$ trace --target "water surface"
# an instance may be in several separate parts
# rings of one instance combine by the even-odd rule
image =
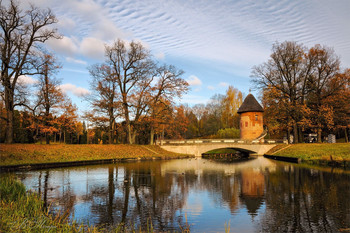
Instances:
[[[259,157],[255,159],[238,163],[223,163],[202,159],[192,159],[127,163],[21,172],[17,173],[26,187],[40,193],[46,203],[51,205],[51,209],[69,214],[71,218],[109,229],[123,222],[127,225],[145,229],[151,222],[156,231],[179,231],[186,226],[193,232],[225,232],[225,225],[230,227],[230,232],[335,232],[350,229],[350,175],[348,171],[325,169],[309,168],[294,164],[278,162]]]

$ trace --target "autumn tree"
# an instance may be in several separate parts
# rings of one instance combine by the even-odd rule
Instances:
[[[324,104],[331,107],[333,111],[333,117],[334,125],[335,129],[344,132],[345,140],[347,142],[349,142],[350,116],[350,69],[346,69],[344,73],[338,73],[333,81],[337,87],[341,81],[346,83],[340,88],[337,88],[336,92],[331,97],[324,99]],[[332,82],[331,85],[335,85]]]
[[[153,144],[155,129],[156,127],[166,123],[164,116],[168,114],[171,107],[174,103],[174,98],[180,98],[183,94],[187,92],[189,84],[182,78],[184,72],[171,65],[162,65],[156,69],[152,79],[156,83],[151,87],[151,91],[150,98],[148,104],[150,115],[151,120],[150,125],[150,144]]]
[[[52,110],[60,107],[63,102],[65,97],[63,93],[60,88],[60,81],[53,76],[57,71],[60,67],[55,57],[51,54],[46,53],[42,55],[41,60],[41,66],[39,66],[39,73],[40,73],[38,85],[37,103],[38,109],[41,111],[39,115],[42,115],[42,123],[41,132],[45,134],[46,144],[50,144],[50,135],[59,130],[54,127],[54,119]]]
[[[106,116],[108,121],[109,135],[109,142],[110,144],[114,143],[115,137],[115,119],[119,116],[120,112],[121,102],[121,97],[119,93],[119,86],[117,77],[112,72],[111,67],[105,64],[99,65],[94,65],[89,68],[90,75],[93,77],[92,81],[90,84],[91,94],[86,97],[86,98],[90,103],[92,107],[92,114],[89,119],[95,120],[93,115]]]
[[[183,105],[179,105],[181,106],[175,107],[173,114],[173,119],[171,123],[166,129],[167,133],[171,138],[182,139],[186,136],[186,132],[188,127],[188,123],[189,123],[188,119],[186,116],[185,112],[185,108]]]
[[[68,140],[68,134],[75,132],[78,115],[77,114],[77,108],[75,104],[73,104],[69,98],[66,98],[63,104],[62,108],[61,113],[58,118],[59,125],[60,129],[59,136],[60,136],[59,140],[61,143],[64,139],[64,142],[68,143],[72,143],[73,142]],[[62,136],[63,133],[63,138]]]
[[[13,117],[15,105],[14,100],[15,92],[19,77],[22,75],[31,75],[36,73],[37,59],[37,52],[40,43],[42,43],[51,38],[59,38],[56,32],[56,29],[52,29],[50,26],[56,23],[57,19],[53,14],[50,9],[42,10],[32,5],[25,11],[22,10],[17,2],[13,0],[11,0],[7,6],[0,0],[0,25],[1,29],[0,36],[1,64],[1,83],[4,88],[5,104],[7,113],[6,116],[6,143],[13,143]]]
[[[345,75],[339,74],[340,70],[340,61],[332,49],[325,46],[316,45],[309,49],[297,43],[287,41],[281,44],[277,43],[273,45],[271,57],[267,62],[253,68],[252,75],[255,86],[263,90],[263,101],[265,109],[265,120],[271,121],[267,123],[271,128],[271,124],[274,120],[274,126],[280,126],[280,130],[286,130],[288,138],[291,128],[294,134],[294,142],[301,141],[302,131],[316,132],[318,136],[318,142],[321,142],[322,134],[323,130],[331,131],[337,128],[334,121],[336,115],[338,111],[334,111],[334,108],[341,99],[340,93],[345,94],[347,80]]]
[[[287,111],[284,115],[288,116],[288,121],[293,125],[294,142],[298,142],[299,130],[298,123],[301,119],[300,104],[303,100],[305,94],[307,78],[310,74],[312,70],[312,61],[304,59],[304,54],[305,48],[302,44],[298,44],[295,42],[285,41],[287,42],[280,43],[276,42],[272,48],[272,53],[268,61],[260,65],[253,67],[252,72],[253,82],[257,88],[265,89],[266,88],[272,88],[279,93],[279,101],[283,101],[289,106],[284,109]]]
[[[226,92],[226,94],[222,101],[222,109],[223,107],[222,114],[222,121],[221,119],[224,128],[239,128],[239,116],[237,113],[237,111],[241,105],[243,101],[243,96],[242,92],[232,86],[229,86]]]
[[[314,60],[310,74],[307,78],[307,105],[308,115],[312,120],[310,126],[317,132],[318,138],[318,142],[321,142],[322,136],[322,129],[324,125],[328,128],[332,128],[334,123],[333,120],[333,110],[331,106],[327,104],[326,100],[333,97],[345,84],[345,80],[336,75],[340,70],[340,61],[332,49],[324,46],[316,45],[310,49],[307,55],[307,59]]]
[[[153,61],[151,61],[149,52],[141,43],[135,42],[128,43],[119,39],[110,46],[106,46],[106,64],[111,68],[111,72],[116,79],[121,99],[120,99],[122,111],[124,117],[127,134],[127,142],[133,145],[135,132],[132,126],[132,120],[131,111],[136,117],[140,115],[144,109],[144,105],[139,102],[143,96],[138,95],[143,88],[149,83],[150,75],[154,67]],[[133,99],[134,97],[138,98],[137,100]]]

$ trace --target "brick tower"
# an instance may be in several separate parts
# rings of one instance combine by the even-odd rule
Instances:
[[[245,99],[240,107],[237,112],[238,113],[240,114],[240,138],[250,140],[259,138],[262,135],[264,131],[263,126],[263,114],[264,110],[263,109],[252,94],[249,94]]]

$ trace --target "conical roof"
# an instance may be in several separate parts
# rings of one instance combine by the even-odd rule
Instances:
[[[264,112],[263,108],[262,107],[255,98],[252,94],[249,94],[245,99],[240,107],[237,112],[237,113],[252,112]]]

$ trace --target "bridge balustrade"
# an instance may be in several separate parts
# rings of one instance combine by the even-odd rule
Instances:
[[[156,143],[158,145],[174,145],[195,144],[206,144],[225,143],[246,144],[288,144],[288,140],[278,139],[268,139],[252,140],[232,139],[190,139],[184,140],[178,139],[180,140],[157,140]]]

